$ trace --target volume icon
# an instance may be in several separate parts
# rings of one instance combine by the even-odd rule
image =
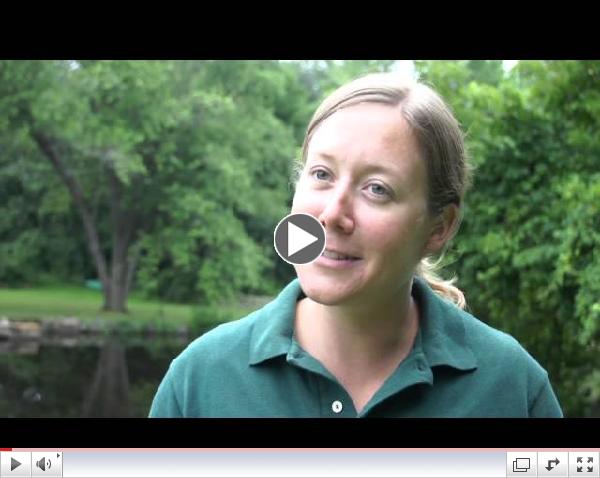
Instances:
[[[40,470],[44,471],[48,468],[49,470],[51,467],[51,460],[44,457],[41,458],[41,459],[36,462],[36,467],[42,469]]]

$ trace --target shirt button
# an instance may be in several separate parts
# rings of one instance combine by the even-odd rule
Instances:
[[[337,414],[342,412],[343,407],[342,402],[338,400],[332,402],[332,411]]]
[[[425,363],[421,361],[420,360],[417,364],[417,367],[419,371],[424,371],[426,368]]]

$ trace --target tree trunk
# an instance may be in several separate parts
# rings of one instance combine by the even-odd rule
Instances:
[[[32,135],[34,139],[42,151],[49,160],[67,187],[75,205],[81,215],[89,249],[96,266],[99,277],[103,285],[108,282],[108,273],[106,261],[102,253],[100,243],[98,232],[92,215],[80,186],[76,179],[62,161],[59,155],[56,151],[52,140],[41,131],[33,130]]]
[[[104,302],[103,309],[109,311],[115,311],[125,313],[127,312],[128,283],[129,275],[129,264],[127,258],[128,245],[124,239],[120,237],[118,249],[113,251],[110,280],[108,287],[104,287]]]
[[[68,189],[72,199],[81,216],[89,250],[95,264],[103,289],[104,299],[103,310],[121,312],[127,312],[127,300],[132,273],[128,259],[128,251],[135,226],[134,216],[129,211],[123,212],[121,208],[122,193],[120,181],[112,169],[112,163],[107,160],[106,172],[111,190],[112,254],[110,271],[103,253],[96,224],[81,187],[77,180],[69,169],[63,162],[55,146],[55,141],[41,131],[32,128],[32,136],[41,150],[51,163]]]
[[[123,285],[127,277],[127,273],[122,270],[127,268],[120,265],[116,268],[112,268],[110,282],[106,288],[103,284],[104,298],[103,310],[125,313],[128,311],[127,306],[127,289]]]
[[[131,234],[134,227],[132,215],[122,211],[122,185],[120,180],[115,173],[112,167],[112,163],[107,160],[106,169],[106,173],[109,183],[110,193],[110,202],[112,230],[112,258],[111,265],[110,286],[105,297],[104,309],[109,310],[123,312],[127,312],[126,301],[127,303],[129,273],[128,252],[130,244]]]

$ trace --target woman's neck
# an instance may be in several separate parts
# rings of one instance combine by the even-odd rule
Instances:
[[[320,304],[307,297],[298,302],[295,327],[297,339],[302,347],[320,359],[325,359],[337,364],[342,362],[360,368],[367,368],[399,358],[403,359],[411,349],[418,329],[418,311],[415,303],[410,294],[412,284],[410,282],[404,289],[386,300],[378,300],[375,305],[365,304],[361,308],[354,305],[340,305],[332,306]]]

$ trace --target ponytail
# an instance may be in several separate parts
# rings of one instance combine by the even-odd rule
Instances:
[[[455,305],[461,309],[466,309],[466,300],[463,292],[453,284],[458,280],[456,276],[449,280],[445,280],[437,274],[442,258],[434,262],[433,262],[428,258],[423,258],[416,268],[416,274],[428,283],[435,293],[455,304]]]

